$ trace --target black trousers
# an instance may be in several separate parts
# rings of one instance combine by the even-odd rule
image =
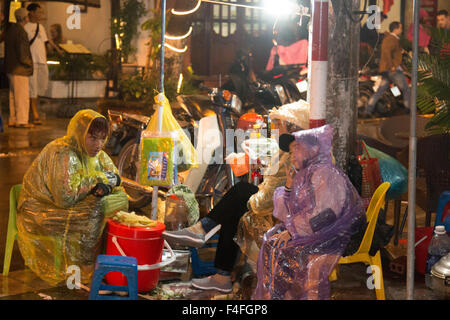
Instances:
[[[247,203],[252,194],[256,193],[258,191],[258,187],[252,184],[244,182],[239,182],[230,189],[224,196],[214,207],[207,216],[215,222],[221,225],[218,244],[216,251],[215,262],[215,267],[225,271],[232,271],[239,251],[239,247],[233,239],[236,236],[237,228],[240,218],[248,211]]]

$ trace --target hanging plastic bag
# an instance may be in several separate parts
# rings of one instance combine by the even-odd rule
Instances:
[[[373,194],[378,187],[382,182],[378,160],[377,158],[371,157],[367,150],[367,146],[364,141],[360,141],[361,145],[363,149],[363,153],[358,156],[358,160],[362,168],[362,190],[361,195],[364,207],[367,208],[369,204]]]
[[[155,132],[145,131],[141,134],[139,171],[138,178],[140,184],[150,186],[169,186],[174,184],[174,158],[175,138],[168,133],[164,132],[159,133]]]
[[[407,191],[408,183],[408,172],[406,168],[398,161],[394,158],[381,151],[366,145],[367,151],[370,157],[379,159],[378,160],[381,176],[383,182],[390,182],[391,185],[386,195],[386,199],[394,199],[399,197]]]
[[[162,115],[161,132],[171,133],[171,135],[175,137],[175,146],[176,152],[174,155],[174,161],[177,166],[177,171],[182,172],[187,170],[192,167],[196,167],[198,164],[197,155],[195,149],[190,140],[177,121],[173,116],[170,104],[164,94],[160,93],[155,98],[155,109],[157,110],[159,106],[162,106]],[[158,116],[158,112],[155,112],[152,116],[146,129],[146,131],[155,132],[159,131],[157,126]]]

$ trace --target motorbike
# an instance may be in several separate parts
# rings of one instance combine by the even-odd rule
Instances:
[[[381,82],[381,75],[377,75],[369,72],[365,73],[361,72],[358,79],[359,87],[359,94],[357,102],[358,118],[363,116],[371,98],[375,93],[379,86]],[[385,91],[382,96],[378,101],[375,107],[374,113],[379,117],[389,117],[395,114],[398,109],[397,101],[396,100],[395,95],[397,95],[399,91],[397,87],[391,84],[390,89]]]
[[[208,146],[211,152],[199,166],[178,174],[178,181],[187,185],[203,201],[209,202],[211,207],[219,201],[229,188],[237,181],[230,167],[224,160],[227,151],[227,129],[236,129],[239,117],[243,114],[242,103],[238,96],[228,91],[217,88],[207,89],[208,95],[179,95],[175,102],[171,104],[173,114],[182,128],[191,138],[191,143],[195,146]],[[141,133],[148,125],[151,117],[108,110],[108,114],[112,128],[112,134],[106,150],[112,155],[117,155],[116,165],[121,175],[124,187],[128,195],[131,208],[138,209],[146,206],[150,203],[152,198],[153,188],[140,185],[137,181],[137,171]],[[159,187],[158,192],[160,197],[164,197],[169,188]],[[222,159],[218,161],[216,155],[222,155]],[[199,154],[204,154],[204,150],[197,150]],[[194,138],[198,136],[198,141],[194,144]],[[212,135],[211,132],[218,132]]]

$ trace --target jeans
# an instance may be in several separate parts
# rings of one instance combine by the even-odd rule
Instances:
[[[389,89],[391,83],[394,83],[401,91],[403,95],[403,102],[406,108],[409,109],[410,97],[410,89],[405,76],[401,70],[397,69],[394,72],[388,71],[382,73],[382,78],[381,83],[379,87],[375,93],[369,101],[366,111],[368,113],[373,113],[377,102],[382,96],[387,89]]]

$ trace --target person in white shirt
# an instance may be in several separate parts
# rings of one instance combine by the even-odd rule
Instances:
[[[42,124],[37,109],[39,95],[44,95],[47,89],[49,76],[47,63],[46,42],[49,41],[44,27],[39,23],[42,14],[42,10],[39,4],[32,3],[27,6],[27,8],[29,15],[29,22],[24,27],[30,41],[30,48],[32,56],[34,68],[33,76],[31,76],[29,85],[30,91],[30,101],[33,119],[33,124]]]

